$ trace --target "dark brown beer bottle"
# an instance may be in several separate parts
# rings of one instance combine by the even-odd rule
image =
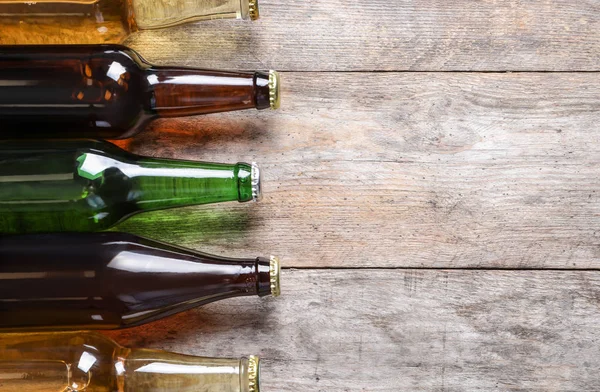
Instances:
[[[134,51],[119,45],[60,45],[56,46],[0,46],[0,138],[54,138],[58,137],[119,139],[129,137],[140,131],[153,119],[161,117],[178,117],[255,108],[260,109],[279,107],[279,78],[277,72],[229,72],[177,67],[160,67],[149,64]]]
[[[37,330],[114,329],[139,325],[218,300],[240,296],[279,295],[279,262],[277,258],[232,259],[209,255],[123,233],[77,234],[73,233],[0,237],[0,330]]]

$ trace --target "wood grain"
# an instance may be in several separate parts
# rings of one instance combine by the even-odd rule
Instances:
[[[285,73],[282,110],[275,112],[244,112],[156,122],[152,130],[120,144],[139,154],[223,162],[258,161],[264,172],[265,201],[257,204],[231,204],[151,213],[154,220],[131,218],[121,229],[206,251],[234,256],[248,256],[271,253],[281,255],[287,267],[568,268],[600,268],[600,87],[600,73]]]
[[[284,269],[282,298],[258,300],[246,298],[220,302],[138,329],[108,333],[124,344],[215,356],[262,355],[263,391],[383,392],[418,391],[598,391],[600,267],[600,73],[600,42],[600,3],[596,1],[519,0],[297,1],[261,0],[262,20],[251,24],[217,21],[137,34],[128,42],[152,62],[229,69],[276,69],[284,71],[282,110],[272,113],[243,112],[156,122],[149,132],[119,144],[135,152],[148,155],[221,161],[258,161],[265,173],[265,200],[257,205],[234,204],[181,209],[150,214],[152,219],[132,218],[121,229],[217,254],[233,256],[279,254],[285,266],[304,270]]]
[[[119,144],[140,154],[191,159],[259,162],[265,173],[265,200],[257,205],[234,204],[172,210],[131,219],[119,228],[208,252],[233,256],[281,254],[284,266],[306,270],[284,270],[282,298],[258,300],[246,298],[220,302],[142,328],[108,333],[122,343],[211,356],[262,355],[264,391],[382,392],[411,391],[599,391],[599,350],[600,264],[600,73],[600,42],[600,3],[596,1],[519,0],[297,1],[260,0],[262,19],[254,24],[218,21],[140,33],[128,42],[152,62],[227,69],[276,69],[284,71],[282,110],[274,113],[242,112],[157,122],[149,132]]]
[[[259,300],[248,298],[226,301],[164,320],[149,327],[108,333],[124,345],[157,348],[199,355],[239,356],[257,353],[263,357],[262,378],[264,391],[390,392],[405,391],[568,391],[579,392],[600,390],[598,353],[600,332],[597,315],[600,310],[600,272],[546,271],[367,270],[355,271],[283,271],[283,297]]]
[[[596,71],[600,69],[600,3],[593,0],[570,1],[544,0],[473,1],[469,0],[381,0],[359,1],[329,0],[310,1],[290,0],[286,1],[260,0],[262,18],[256,22],[223,21],[205,22],[162,30],[151,30],[136,34],[127,43],[155,62],[232,69],[276,69],[284,71],[370,71],[375,70],[398,71],[507,71]]]

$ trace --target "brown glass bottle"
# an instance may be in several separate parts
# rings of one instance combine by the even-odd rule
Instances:
[[[0,330],[114,329],[139,325],[195,307],[219,300],[240,296],[279,294],[279,263],[277,258],[232,259],[209,255],[123,233],[78,234],[74,233],[0,237]]]
[[[257,109],[277,108],[279,104],[279,82],[277,73],[215,71],[189,68],[160,67],[149,64],[133,50],[119,45],[74,45],[40,46],[0,46],[0,138],[95,138],[116,139],[129,137],[140,131],[153,119],[160,117],[177,117],[256,108]]]
[[[258,0],[82,0],[0,0],[0,44],[87,44],[122,43],[130,34],[139,30],[156,29],[204,20],[228,18],[253,19],[259,18]]]
[[[48,333],[12,333],[0,335],[0,391],[7,392],[226,392],[260,392],[260,363],[258,357],[254,356],[235,359],[198,357],[151,349],[125,348],[99,333],[87,332],[52,332]]]

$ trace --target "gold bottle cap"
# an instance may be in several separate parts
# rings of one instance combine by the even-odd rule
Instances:
[[[249,388],[249,392],[260,392],[260,366],[259,357],[255,356],[248,356],[248,366]]]
[[[273,70],[269,70],[269,91],[270,105],[271,109],[278,109],[280,106],[280,77],[279,73]]]
[[[259,19],[260,16],[259,11],[258,0],[249,0],[249,15],[251,20],[255,20]]]
[[[270,282],[271,294],[274,298],[280,295],[280,273],[281,269],[280,264],[280,259],[275,256],[270,256]]]
[[[254,161],[251,166],[251,185],[253,201],[257,202],[258,201],[262,200],[263,195],[262,194],[262,183],[261,185],[262,176],[261,172],[259,168]]]

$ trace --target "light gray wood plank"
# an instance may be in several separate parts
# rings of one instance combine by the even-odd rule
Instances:
[[[287,266],[318,267],[370,266],[405,267],[600,268],[600,74],[483,73],[285,73],[282,109],[278,112],[242,112],[157,122],[152,130],[120,145],[142,154],[189,159],[230,162],[258,161],[264,169],[265,201],[254,205],[237,203],[166,211],[133,218],[120,227],[125,230],[214,253],[241,256],[275,253],[282,256]]]
[[[363,1],[321,0],[309,1],[291,0],[283,1],[261,0],[262,19],[256,22],[224,21],[203,22],[175,28],[138,33],[127,42],[151,60],[162,63],[176,63],[214,68],[275,69],[286,71],[360,71],[382,70],[393,71],[413,70],[426,71],[456,70],[469,71],[509,70],[600,71],[600,3],[594,0],[569,1],[551,0],[472,1],[468,0],[377,0]]]
[[[261,299],[245,298],[223,301],[143,327],[109,334],[124,345],[157,348],[197,355],[234,357],[259,353],[263,359],[263,391],[391,392],[404,391],[568,391],[579,392],[600,390],[600,328],[598,322],[600,307],[600,273],[579,271],[370,270],[310,271],[284,271],[282,297]]]

